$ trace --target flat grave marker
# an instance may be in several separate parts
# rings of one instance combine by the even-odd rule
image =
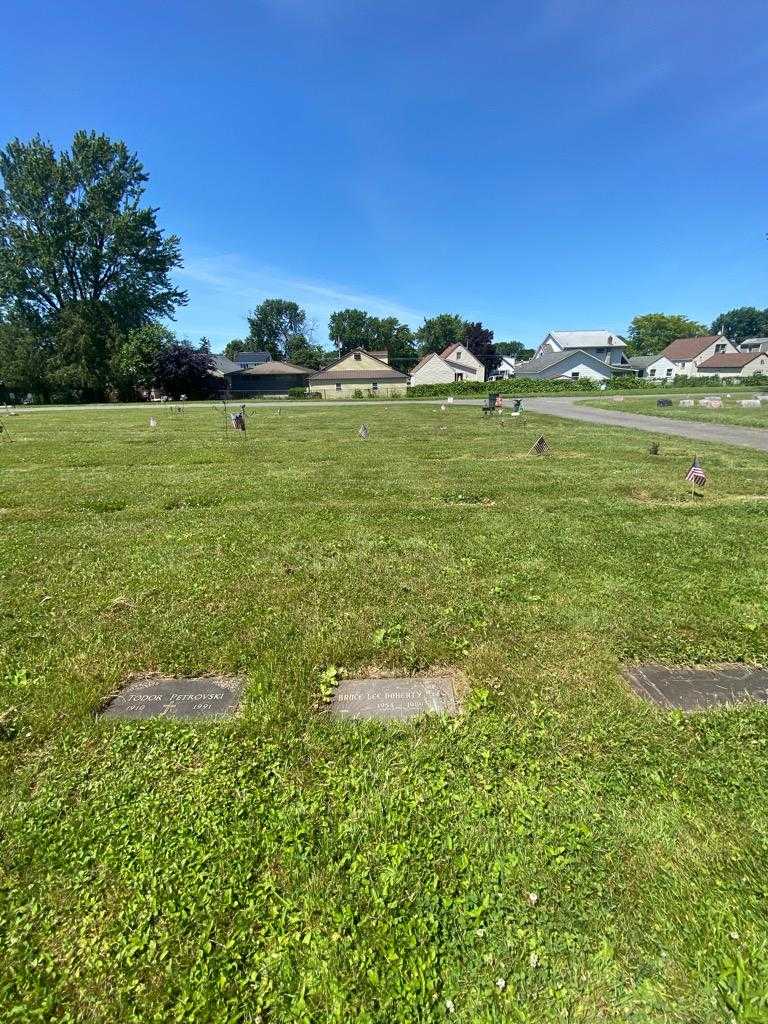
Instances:
[[[424,715],[437,713],[458,715],[459,707],[451,680],[446,677],[422,677],[382,678],[347,679],[339,683],[330,701],[330,714],[334,717],[347,720],[358,720],[403,721]]]
[[[747,699],[768,702],[768,670],[740,664],[730,664],[708,667],[671,667],[658,664],[645,664],[626,669],[624,674],[635,693],[667,710],[677,709],[690,712],[734,705]]]
[[[238,708],[242,686],[240,680],[225,677],[197,678],[161,678],[154,675],[132,680],[118,693],[105,704],[100,713],[101,717],[117,719],[132,719],[169,718],[186,720],[220,718],[234,713]]]

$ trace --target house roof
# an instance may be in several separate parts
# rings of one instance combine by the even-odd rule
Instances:
[[[212,354],[212,359],[214,370],[217,374],[221,374],[238,371],[240,370],[240,366],[222,354]]]
[[[413,373],[425,364],[434,357],[441,358],[439,354],[435,352],[430,352],[423,356],[413,368],[410,372]]]
[[[651,355],[649,356],[639,356],[629,357],[628,361],[630,366],[635,369],[645,369],[659,358],[657,355]]]
[[[515,372],[516,376],[532,376],[569,358],[577,353],[606,371],[607,376],[611,376],[611,371],[617,369],[606,362],[583,350],[570,350],[559,352],[549,353],[516,365]]]
[[[270,360],[267,362],[257,364],[243,372],[244,376],[294,375],[310,375],[316,371],[312,369],[281,361]]]
[[[694,358],[711,345],[720,340],[724,336],[718,335],[708,335],[674,339],[660,354],[670,359],[684,360]]]
[[[464,343],[456,342],[449,345],[439,354],[442,358],[447,360],[450,355],[458,348],[462,348],[474,359],[479,362],[476,357],[470,351]]]
[[[721,353],[713,355],[698,366],[699,370],[720,368],[727,369],[740,369],[747,365],[751,362],[765,355],[765,353],[755,352],[747,353],[740,352],[736,353]]]
[[[626,347],[626,341],[622,336],[614,332],[604,331],[552,331],[546,336],[552,338],[564,349],[582,349],[597,347]]]
[[[388,356],[388,350],[372,350],[367,353],[374,357],[379,359],[384,362],[387,362]]]
[[[255,351],[246,351],[237,354],[238,362],[266,362],[271,360],[271,356],[270,353],[264,350],[259,350]]]
[[[358,347],[350,352],[346,353],[338,360],[330,366],[316,373],[310,378],[312,383],[331,383],[349,381],[407,381],[407,376],[391,367],[372,353]],[[353,353],[351,352],[359,352],[373,358],[379,365],[373,369],[347,370],[335,369]]]
[[[751,346],[757,346],[764,351],[768,351],[768,337],[752,337],[750,338],[745,338],[739,347],[743,350],[744,346],[748,344]]]

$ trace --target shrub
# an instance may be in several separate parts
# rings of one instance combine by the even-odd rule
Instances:
[[[288,389],[288,399],[319,399],[323,396],[318,392],[308,392],[304,387],[293,387]]]

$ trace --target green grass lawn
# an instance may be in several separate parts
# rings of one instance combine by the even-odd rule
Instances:
[[[23,414],[5,421],[14,440],[0,445],[0,1020],[18,1022],[359,1022],[752,1022],[768,1020],[768,707],[758,706],[694,716],[661,712],[630,695],[618,672],[627,661],[762,661],[768,646],[767,462],[757,451],[696,445],[711,480],[704,499],[691,500],[684,478],[694,452],[689,442],[670,437],[654,459],[642,434],[532,416],[489,422],[471,407],[365,406],[370,439],[358,440],[361,409],[297,406],[253,411],[248,439],[226,438],[212,409],[157,410],[159,429],[148,429],[149,410]],[[339,725],[318,710],[325,678],[375,666],[407,672],[445,665],[463,672],[471,686],[459,719],[426,718],[410,725]],[[222,723],[114,722],[93,717],[100,704],[130,672],[240,673],[248,683],[242,715]],[[524,454],[543,430],[555,452],[542,460]]]
[[[641,397],[625,398],[620,403],[605,398],[598,401],[591,400],[584,404],[614,411],[637,413],[664,417],[668,418],[756,427],[768,427],[768,403],[763,403],[761,408],[744,408],[739,405],[739,400],[753,396],[730,392],[736,397],[728,398],[720,392],[713,391],[712,394],[722,394],[722,406],[719,410],[699,406],[698,403],[703,396],[689,396],[697,403],[692,407],[679,407],[680,397],[669,396],[674,403],[672,407],[664,408],[657,407],[658,395]]]

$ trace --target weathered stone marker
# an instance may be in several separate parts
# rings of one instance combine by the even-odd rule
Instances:
[[[707,668],[670,667],[656,664],[646,664],[627,669],[624,673],[634,692],[666,709],[678,709],[690,712],[731,705],[749,699],[768,702],[768,670],[739,664],[733,664]]]
[[[103,717],[125,719],[145,719],[158,717],[178,719],[199,719],[216,718],[234,713],[239,703],[241,685],[239,680],[224,678],[185,678],[165,679],[152,676],[131,681],[120,693],[108,701],[101,713]]]
[[[458,714],[458,704],[451,681],[445,677],[378,678],[345,680],[340,683],[331,698],[330,713],[335,717],[347,719],[405,720],[430,713]]]

